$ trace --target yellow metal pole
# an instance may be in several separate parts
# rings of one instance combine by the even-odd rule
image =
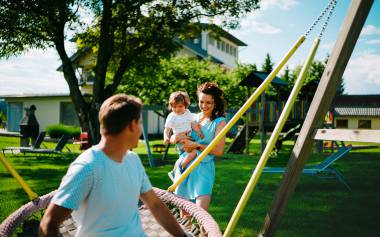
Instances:
[[[265,149],[252,175],[240,200],[231,218],[229,223],[223,236],[227,237],[231,236],[238,221],[255,187],[269,157],[270,153],[274,147],[277,140],[294,104],[294,103],[306,77],[308,69],[309,69],[319,45],[320,39],[316,38],[314,42],[313,46],[305,63],[298,77],[284,108]]]
[[[38,195],[31,190],[31,189],[24,180],[17,172],[12,166],[5,158],[1,153],[0,156],[0,160],[1,162],[4,166],[11,174],[21,186],[27,194],[28,195],[30,200],[34,200],[38,198]]]
[[[255,100],[259,97],[262,92],[264,92],[267,87],[274,78],[289,59],[304,41],[306,36],[301,36],[284,57],[277,66],[268,76],[238,111],[231,119],[217,136],[213,140],[199,156],[186,170],[179,178],[175,183],[168,188],[169,191],[173,192],[178,186],[195,168],[212,150],[226,134],[238,120],[249,108]]]

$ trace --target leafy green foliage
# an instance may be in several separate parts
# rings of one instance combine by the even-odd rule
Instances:
[[[377,208],[380,204],[380,191],[378,187],[380,180],[378,173],[380,166],[380,160],[375,158],[379,157],[380,148],[375,149],[368,149],[352,150],[348,156],[336,162],[333,166],[342,172],[353,191],[349,193],[340,182],[334,179],[323,179],[315,177],[301,176],[275,235],[281,237],[292,236],[296,237],[303,236],[317,237],[322,236],[343,236],[347,237],[366,236],[378,236],[380,219]],[[248,156],[244,155],[226,154],[221,158],[216,158],[215,166],[216,176],[211,205],[209,211],[223,232],[226,227],[259,158],[260,140],[257,136],[250,144],[252,153]],[[57,157],[30,157],[26,158],[22,155],[7,154],[8,160],[37,194],[42,195],[52,191],[58,187],[64,174],[74,158],[67,152],[63,158]],[[233,236],[240,237],[257,236],[262,227],[263,221],[281,182],[282,174],[263,174],[260,179],[237,225]],[[2,165],[0,165],[0,222],[22,205],[28,202],[28,197],[16,181]],[[141,142],[136,149],[142,160],[153,186],[163,189],[167,189],[171,183],[167,175],[177,158],[173,146],[169,150],[168,160],[162,161],[162,155],[154,154],[156,162],[161,164],[154,168],[149,168],[145,144]],[[285,143],[279,157],[268,160],[268,166],[285,166],[294,143]],[[19,139],[14,137],[0,137],[0,147],[19,145]],[[308,160],[307,164],[316,164],[325,158],[320,155],[313,154]],[[79,153],[78,145],[68,144],[70,150]],[[162,140],[151,141],[151,144],[162,144]],[[49,147],[54,147],[56,143],[44,142]],[[232,141],[227,138],[227,143]]]
[[[268,73],[272,72],[274,64],[274,61],[273,63],[271,57],[269,53],[267,53],[263,64],[262,67],[262,71]]]
[[[80,128],[81,127],[69,126],[61,124],[55,124],[47,127],[46,126],[46,131],[48,135],[52,138],[59,138],[63,136],[61,135],[68,135],[71,137],[79,137],[81,131]]]
[[[6,125],[6,123],[7,119],[5,114],[1,111],[0,112],[0,128],[4,128]]]
[[[311,101],[315,93],[316,89],[325,69],[326,64],[328,59],[328,56],[324,61],[315,60],[312,62],[306,77],[303,84],[304,87],[301,90],[300,94],[300,98],[306,100]],[[284,74],[280,77],[289,83],[286,92],[287,96],[290,93],[302,69],[302,65],[297,65],[291,72],[288,67],[285,69]],[[342,95],[344,92],[344,83],[342,78],[337,91],[337,95]]]
[[[131,94],[142,98],[145,104],[167,104],[169,96],[172,92],[180,90],[188,92],[192,103],[197,103],[197,98],[196,94],[197,86],[202,83],[208,81],[214,81],[225,91],[225,98],[229,107],[240,107],[245,99],[242,101],[241,95],[245,95],[246,93],[243,88],[238,85],[248,68],[241,66],[237,70],[227,71],[218,65],[206,60],[200,61],[198,59],[185,57],[173,57],[173,58],[162,60],[158,68],[154,70],[147,69],[143,72],[129,71],[125,75],[122,84],[118,87],[118,92],[123,92],[127,94]]]
[[[202,19],[209,17],[219,16],[223,26],[236,27],[240,16],[258,8],[258,0],[230,0],[226,1],[212,0],[168,1],[142,0],[122,1],[102,0],[37,0],[33,1],[17,0],[0,0],[0,54],[0,58],[5,58],[16,55],[33,48],[40,48],[55,47],[62,62],[62,70],[70,89],[70,93],[81,125],[84,131],[90,132],[90,142],[95,143],[99,140],[99,127],[97,120],[99,106],[105,99],[114,94],[126,71],[139,71],[154,67],[159,64],[159,59],[171,56],[178,48],[178,43],[176,39],[182,39],[199,34],[200,30],[198,23]],[[85,100],[79,89],[78,81],[73,64],[67,54],[64,42],[73,33],[80,49],[90,48],[97,54],[94,72],[93,96],[90,101]]]

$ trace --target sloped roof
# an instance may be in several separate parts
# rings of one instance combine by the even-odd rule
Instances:
[[[374,95],[344,95],[336,96],[333,103],[334,107],[350,107],[354,106],[359,107],[380,107],[380,95],[372,94]]]
[[[258,71],[251,71],[253,72],[249,73],[247,77],[242,80],[239,84],[239,85],[243,86],[252,87],[256,87],[260,86],[263,81],[268,77],[269,73]],[[289,84],[276,76],[272,81],[271,83],[277,85],[282,86],[286,86]]]
[[[228,32],[226,31],[222,28],[221,27],[214,24],[202,23],[199,24],[204,28],[214,27],[218,28],[221,34],[220,36],[221,36],[227,39],[235,44],[239,46],[247,46],[247,44],[242,41],[234,36]]]
[[[224,63],[220,60],[212,56],[205,50],[200,47],[200,44],[195,44],[190,41],[186,40],[187,41],[180,41],[183,46],[188,48],[191,50],[200,57],[204,59],[209,57],[214,63],[222,64]]]
[[[352,107],[335,107],[337,108],[333,108],[334,115],[337,116],[357,116],[376,117],[380,117],[380,107],[374,108],[353,107]]]
[[[80,57],[91,49],[90,47],[84,47],[82,48],[77,51],[69,58],[71,62],[77,64],[79,59],[80,59]],[[62,64],[55,70],[60,71],[64,70],[63,69],[63,64]]]
[[[333,106],[333,111],[335,116],[357,116],[376,117],[380,117],[380,95],[342,95],[338,96],[334,99]]]

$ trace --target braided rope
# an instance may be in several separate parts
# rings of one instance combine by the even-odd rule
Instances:
[[[218,225],[211,216],[204,210],[202,208],[191,202],[167,191],[156,188],[154,188],[154,191],[161,200],[167,205],[172,205],[177,209],[181,209],[189,213],[192,218],[201,226],[202,226],[209,237],[221,237],[222,235]],[[32,201],[24,205],[14,212],[0,224],[0,237],[7,237],[12,236],[16,229],[18,227],[31,216],[35,213],[41,210],[46,209],[56,191],[50,193],[40,197],[37,201]],[[61,236],[74,236],[77,227],[75,222],[69,217],[60,227]],[[188,231],[195,233],[193,225]],[[177,220],[179,215],[176,209],[177,214]]]
[[[40,197],[35,201],[32,201],[24,205],[14,212],[0,224],[0,236],[11,236],[18,226],[19,226],[29,217],[33,214],[40,210],[45,209],[48,205],[55,192],[55,191]]]

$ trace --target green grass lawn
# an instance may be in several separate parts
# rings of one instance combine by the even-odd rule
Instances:
[[[291,199],[279,226],[275,236],[378,236],[380,232],[380,217],[378,213],[380,202],[380,149],[354,150],[334,164],[344,175],[353,192],[348,191],[342,184],[333,179],[324,179],[308,176],[301,176],[299,183]],[[251,156],[227,154],[216,160],[216,180],[210,212],[223,231],[226,227],[229,220],[259,158],[259,138],[250,143]],[[68,154],[63,157],[25,157],[21,155],[7,155],[8,159],[14,166],[35,192],[40,195],[56,189],[68,166],[79,152],[77,146],[69,145],[74,154]],[[237,226],[234,236],[257,236],[278,187],[282,176],[278,174],[263,174]],[[29,201],[27,196],[7,171],[0,164],[0,221],[20,206]],[[154,154],[157,167],[150,169],[144,143],[140,143],[136,151],[141,157],[153,185],[159,188],[166,189],[171,183],[166,173],[171,170],[176,157],[174,149],[170,149],[168,160],[162,161],[160,154]],[[291,149],[291,142],[285,143],[279,155],[270,159],[267,166],[285,166]],[[0,137],[0,147],[18,145],[18,139],[14,138]],[[323,159],[323,155],[313,155],[307,163],[316,163]],[[163,141],[154,141],[150,144],[159,143]],[[51,148],[55,145],[47,143]]]

